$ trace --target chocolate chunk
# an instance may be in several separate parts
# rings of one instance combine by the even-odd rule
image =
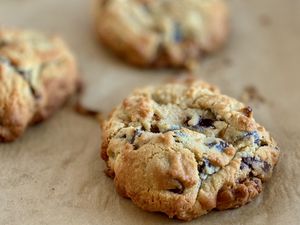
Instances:
[[[215,128],[213,124],[215,122],[211,119],[204,119],[200,118],[198,125],[201,127],[203,127],[207,128],[211,127]]]
[[[208,159],[204,159],[202,163],[203,164],[198,164],[198,171],[199,177],[203,180],[205,180],[209,174],[210,175],[211,175],[215,173],[217,169],[216,168],[216,167],[212,165]]]
[[[253,110],[252,109],[250,106],[248,106],[246,107],[241,110],[244,115],[248,117],[251,117],[252,115]]]
[[[270,171],[271,167],[271,165],[265,161],[263,163],[263,168],[262,166],[263,171],[267,173],[268,172]]]
[[[158,126],[154,124],[155,125],[151,125],[150,131],[153,133],[160,133],[159,127]]]
[[[271,167],[271,166],[268,162],[264,161],[263,161],[257,157],[242,157],[241,166],[240,164],[240,169],[242,170],[246,168],[250,168],[252,170],[256,170],[260,168],[266,173],[270,171]]]
[[[254,162],[258,162],[259,160],[255,158],[257,157],[242,157],[242,159],[240,169],[249,168],[253,169],[253,167],[252,167],[254,163]]]
[[[268,146],[268,142],[264,140],[261,140],[260,142],[260,146]]]
[[[227,142],[221,141],[215,146],[217,150],[218,149],[220,151],[222,151],[228,147],[229,147],[229,144]]]
[[[218,144],[217,141],[213,141],[213,142],[206,144],[209,148],[211,148]]]
[[[203,128],[215,128],[214,124],[213,126],[214,120],[206,118],[201,118],[199,115],[199,120],[197,124],[198,125],[192,126],[190,126],[189,123],[189,121],[192,119],[189,117],[188,116],[184,123],[185,126],[189,128],[189,127],[193,129],[191,130],[202,131],[205,129]]]
[[[205,180],[207,177],[207,175],[204,170],[205,170],[205,166],[206,166],[204,162],[202,164],[198,164],[198,171],[199,177],[203,180]]]
[[[130,141],[130,144],[134,144],[136,137],[140,137],[142,134],[141,129],[137,128],[139,129],[135,129],[134,133]]]

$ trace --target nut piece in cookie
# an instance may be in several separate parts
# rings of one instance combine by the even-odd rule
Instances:
[[[39,122],[47,118],[64,103],[69,96],[75,92],[79,81],[76,65],[74,58],[65,44],[59,37],[48,37],[35,31],[1,28],[0,31],[0,141],[12,141],[22,135],[28,125]]]
[[[152,0],[148,1],[142,0],[95,0],[96,28],[97,34],[102,43],[123,59],[132,64],[143,67],[191,67],[202,55],[213,52],[220,48],[226,40],[228,33],[228,10],[223,0]]]
[[[117,190],[119,194],[130,199],[138,206],[145,210],[153,212],[163,212],[169,216],[185,220],[189,220],[205,214],[214,209],[222,210],[239,207],[253,200],[263,189],[263,183],[270,178],[279,155],[279,150],[276,143],[265,129],[254,120],[251,108],[246,106],[234,99],[221,94],[218,89],[206,83],[199,81],[181,82],[143,88],[135,91],[125,99],[112,113],[103,125],[101,154],[107,165],[107,174],[113,178]]]

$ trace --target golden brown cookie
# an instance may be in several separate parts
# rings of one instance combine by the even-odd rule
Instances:
[[[25,130],[28,125],[42,121],[48,117],[65,102],[68,97],[75,92],[79,82],[78,74],[74,58],[65,44],[58,36],[48,37],[40,33],[33,31],[2,28],[0,30],[0,141],[12,141],[19,137]]]
[[[276,143],[266,130],[254,120],[252,110],[236,100],[221,94],[218,89],[206,83],[199,81],[193,81],[153,86],[136,90],[123,101],[112,113],[110,117],[103,126],[102,158],[106,161],[108,175],[114,178],[114,183],[119,194],[130,199],[141,208],[148,211],[165,213],[171,218],[175,217],[184,220],[189,220],[205,214],[214,209],[222,210],[239,207],[251,201],[262,191],[263,183],[270,178],[279,155],[279,150]]]
[[[133,64],[144,67],[188,67],[200,58],[204,54],[213,52],[223,45],[228,33],[228,12],[225,4],[223,0],[131,0],[96,0],[96,29],[101,41],[123,59]]]

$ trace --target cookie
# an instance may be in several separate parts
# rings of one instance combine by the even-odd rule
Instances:
[[[29,124],[33,124],[41,121],[47,118],[64,103],[69,96],[74,93],[79,83],[79,79],[74,58],[63,41],[58,36],[48,37],[40,33],[34,31],[5,28],[1,28],[0,31],[0,141],[13,141],[21,135]]]
[[[226,39],[228,31],[228,11],[223,0],[136,0],[97,0],[96,11],[96,29],[99,37],[103,44],[109,48],[123,59],[135,65],[143,67],[189,67],[197,61],[202,55],[213,52],[221,47]]]
[[[153,212],[163,212],[171,218],[175,217],[182,220],[189,220],[205,214],[214,209],[221,210],[240,207],[253,200],[263,190],[263,183],[270,178],[279,155],[279,149],[276,143],[267,131],[254,120],[252,109],[232,98],[221,94],[218,89],[206,83],[199,81],[187,81],[157,86],[152,86],[136,90],[117,107],[103,125],[102,138],[102,150],[101,154],[107,165],[107,174],[114,178],[114,184],[119,194],[132,200],[136,205],[145,210]]]

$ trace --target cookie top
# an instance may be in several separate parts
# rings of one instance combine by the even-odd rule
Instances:
[[[219,48],[224,42],[227,36],[228,30],[228,12],[223,0],[129,0],[97,0],[97,31],[103,43],[108,46],[125,60],[136,65],[143,66],[151,66],[155,67],[159,66],[186,67],[198,59],[204,53],[212,52]]]
[[[221,209],[235,208],[245,204],[250,201],[262,191],[262,183],[270,177],[279,155],[279,150],[276,144],[264,127],[255,122],[252,116],[252,109],[232,98],[221,94],[218,89],[206,83],[199,81],[188,81],[184,82],[148,87],[135,91],[128,97],[113,111],[110,117],[104,124],[103,129],[102,157],[107,163],[107,174],[113,177],[118,191],[121,195],[131,198],[134,203],[145,210],[164,212],[170,217],[175,217],[185,220],[189,220],[215,209]]]
[[[0,140],[13,140],[22,133],[28,124],[40,121],[50,115],[64,100],[66,96],[74,92],[78,81],[78,77],[75,60],[65,44],[60,38],[55,36],[51,37],[35,31],[6,28],[0,28],[0,124]]]

